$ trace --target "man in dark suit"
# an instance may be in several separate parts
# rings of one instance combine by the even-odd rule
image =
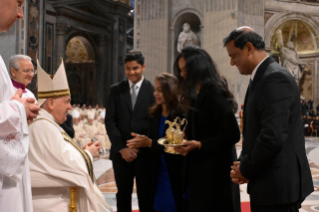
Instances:
[[[71,138],[74,138],[75,132],[73,126],[73,119],[72,115],[68,114],[67,115],[67,119],[64,123],[60,125]]]
[[[232,66],[236,65],[241,75],[250,75],[250,80],[245,99],[244,108],[243,148],[239,161],[235,162],[231,172],[231,177],[234,183],[248,183],[247,191],[250,195],[251,205],[252,212],[298,212],[302,202],[313,190],[313,184],[305,149],[305,142],[302,130],[300,99],[300,95],[298,87],[292,75],[285,69],[276,63],[272,58],[267,56],[263,39],[252,29],[248,27],[241,27],[231,32],[224,40],[224,44],[231,59],[230,62]]]
[[[151,179],[148,167],[152,165],[151,160],[151,156],[147,148],[133,149],[127,147],[127,141],[133,138],[131,135],[132,132],[144,135],[147,133],[149,121],[148,118],[148,109],[155,101],[153,94],[154,89],[151,83],[143,77],[143,73],[145,69],[144,58],[141,52],[137,51],[130,51],[125,58],[125,71],[128,79],[111,86],[106,112],[105,123],[110,140],[112,144],[111,148],[110,157],[113,163],[115,178],[118,190],[117,195],[117,204],[118,212],[131,212],[131,198],[133,187],[134,177],[136,177],[137,191],[140,211],[144,212],[152,211],[153,200],[149,199],[152,195],[148,194],[147,182]]]

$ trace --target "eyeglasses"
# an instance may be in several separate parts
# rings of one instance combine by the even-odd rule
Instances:
[[[28,70],[22,70],[23,73],[27,74],[34,73],[32,74],[37,74],[37,70],[34,70],[30,69]]]

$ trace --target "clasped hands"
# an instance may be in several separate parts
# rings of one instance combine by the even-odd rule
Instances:
[[[35,118],[36,118],[39,113],[40,108],[38,104],[39,103],[35,103],[35,99],[33,98],[22,98],[22,95],[23,93],[21,89],[18,89],[16,93],[11,99],[11,100],[15,100],[18,101],[24,106],[26,114],[27,120],[28,124],[29,123]]]
[[[95,142],[91,142],[83,146],[82,149],[86,150],[90,152],[93,158],[99,157],[100,156],[99,152],[102,147],[103,146],[101,146],[99,141]]]
[[[235,184],[240,184],[249,183],[249,180],[247,179],[241,174],[240,169],[240,162],[238,161],[233,162],[234,165],[232,166],[231,167],[232,170],[230,172],[230,176],[232,180],[232,182],[237,183]]]
[[[136,134],[138,133],[131,133],[131,134],[134,138],[127,141],[127,147],[129,148],[123,148],[120,152],[122,156],[123,159],[127,162],[131,162],[137,158],[137,148],[148,147],[146,146],[151,147],[152,142],[151,138],[150,140],[147,136]]]

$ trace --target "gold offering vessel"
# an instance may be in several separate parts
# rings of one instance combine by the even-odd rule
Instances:
[[[160,138],[158,141],[159,144],[165,146],[165,152],[173,154],[181,154],[177,152],[176,152],[174,148],[175,147],[182,146],[182,143],[185,141],[184,136],[184,132],[187,126],[188,122],[185,118],[182,120],[178,117],[172,122],[167,120],[165,123],[169,125],[169,127],[166,131],[166,137],[164,138]],[[181,128],[183,126],[184,124],[184,127],[182,131]]]

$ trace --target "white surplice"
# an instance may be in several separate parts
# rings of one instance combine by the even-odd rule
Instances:
[[[77,210],[80,212],[102,212],[113,211],[106,202],[103,195],[91,178],[88,172],[88,168],[84,159],[80,152],[71,144],[65,141],[62,132],[65,132],[56,122],[53,116],[45,110],[41,109],[37,118],[29,127],[30,137],[30,149],[29,153],[33,201],[34,212],[56,212],[69,212],[70,191],[70,187],[77,187]],[[40,174],[43,177],[33,177]],[[90,153],[87,154],[91,157]]]
[[[26,89],[26,93],[24,93],[22,94],[22,98],[31,98],[35,99],[36,103],[37,101],[34,95],[31,91],[26,88],[25,91]],[[15,93],[17,90],[18,89],[14,87]]]
[[[27,118],[26,117],[24,106],[17,101],[9,101],[15,93],[15,90],[12,84],[3,60],[0,55],[0,211],[25,212],[33,212],[30,178],[28,156],[29,142]]]

